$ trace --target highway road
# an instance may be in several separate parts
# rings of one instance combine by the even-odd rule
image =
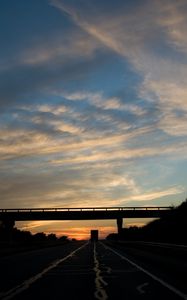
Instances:
[[[103,300],[108,299],[116,300],[121,299],[152,299],[187,299],[187,247],[182,247],[150,243],[142,243],[134,242],[113,244],[105,241],[97,242],[72,242],[62,246],[54,247],[22,253],[0,258],[0,299],[5,300],[12,299],[16,300],[45,299],[55,300],[62,299],[68,300],[75,299],[99,299]]]

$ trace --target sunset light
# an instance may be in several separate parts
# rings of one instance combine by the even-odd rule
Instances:
[[[130,300],[187,299],[187,81],[187,0],[0,0],[0,275],[0,300],[76,300]]]
[[[2,0],[0,15],[1,25],[0,29],[1,41],[0,72],[0,178],[1,208],[32,208],[141,206],[174,206],[179,204],[186,198],[187,158],[187,69],[186,1],[139,1],[82,1],[50,0],[18,1]],[[72,238],[88,238],[90,229],[95,227],[95,222],[49,222],[43,223],[39,221],[17,223],[18,228],[35,232],[53,232],[58,235],[65,234]],[[97,224],[101,238],[116,230],[116,223],[106,222],[104,227],[101,219]],[[144,224],[147,220],[124,220],[124,226],[131,224]]]

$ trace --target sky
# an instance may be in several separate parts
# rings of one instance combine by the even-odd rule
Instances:
[[[177,205],[186,199],[187,192],[186,182],[187,174],[187,0],[181,0],[58,0],[16,0],[0,0],[0,187],[0,208],[24,208],[126,206],[164,206]],[[19,223],[17,227],[35,232],[46,231],[78,238],[87,236],[90,229],[99,228],[102,236],[116,231],[115,221],[82,221],[46,222],[36,221]],[[125,226],[143,224],[144,220],[125,220]]]

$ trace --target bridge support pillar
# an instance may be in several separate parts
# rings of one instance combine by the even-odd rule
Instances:
[[[2,230],[2,236],[4,241],[8,243],[9,246],[11,246],[13,239],[13,230],[15,223],[15,221],[11,219],[7,219],[3,220],[0,220],[0,230]]]
[[[117,221],[117,223],[118,235],[121,235],[123,227],[123,218],[118,218]]]
[[[0,223],[0,228],[2,228],[9,231],[10,230],[12,230],[15,224],[15,221],[12,219],[7,219],[5,220],[1,220]]]

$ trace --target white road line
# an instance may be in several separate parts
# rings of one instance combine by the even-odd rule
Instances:
[[[41,278],[48,272],[59,265],[62,262],[73,256],[73,255],[87,245],[89,243],[85,243],[85,244],[70,253],[70,254],[63,258],[59,259],[56,261],[55,261],[50,265],[42,271],[36,275],[26,280],[19,285],[2,294],[0,298],[0,300],[7,300],[11,299],[16,295],[22,292],[30,287],[30,285],[37,281],[37,280]]]
[[[130,241],[130,244],[148,245],[149,247],[149,245],[152,246],[156,246],[164,248],[166,248],[177,249],[175,248],[187,250],[187,245],[178,244],[164,243],[152,242],[136,241]],[[120,243],[125,244],[126,244],[126,242],[120,241]],[[128,242],[127,243],[128,245]]]
[[[103,286],[106,286],[107,284],[104,280],[101,274],[101,271],[99,266],[99,262],[97,256],[96,248],[96,244],[94,242],[94,252],[93,250],[94,258],[94,270],[96,275],[95,282],[96,290],[94,294],[96,299],[100,300],[104,300],[108,299],[108,296]]]
[[[107,246],[101,242],[100,242],[104,247],[108,249],[114,253],[122,259],[126,261],[137,268],[138,269],[146,274],[156,281],[160,283],[162,285],[170,290],[183,299],[187,300],[187,295],[177,289],[168,283],[151,273],[147,270],[138,265],[123,255],[119,253],[113,249],[111,247]]]
[[[144,294],[145,293],[144,288],[150,283],[145,282],[147,283],[144,283],[136,287],[136,288],[140,294]]]

